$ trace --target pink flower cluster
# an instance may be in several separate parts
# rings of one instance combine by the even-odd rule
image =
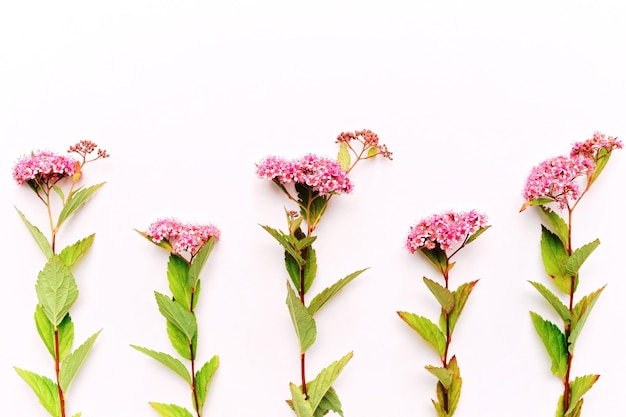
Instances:
[[[13,177],[19,185],[33,180],[38,184],[45,184],[54,183],[60,179],[67,176],[71,176],[76,173],[77,161],[73,158],[68,156],[56,154],[50,151],[38,151],[24,157],[18,161],[13,170]]]
[[[606,149],[609,153],[615,149],[623,149],[623,143],[615,137],[609,136],[608,137],[604,134],[599,132],[594,132],[593,137],[583,142],[576,142],[573,146],[570,155],[572,157],[581,156],[589,158],[597,162],[599,149]]]
[[[177,254],[188,253],[194,256],[212,236],[217,241],[220,236],[220,232],[214,225],[201,225],[188,223],[184,223],[172,218],[166,218],[158,220],[150,225],[146,234],[156,243],[160,243],[164,239],[172,246],[172,253]]]
[[[457,244],[463,244],[467,238],[482,228],[487,227],[487,220],[486,216],[474,210],[467,212],[456,212],[450,211],[439,214],[435,214],[418,222],[416,225],[411,228],[406,241],[406,246],[409,252],[413,253],[422,248],[433,249],[438,246],[444,251]]]
[[[306,185],[321,195],[328,195],[336,193],[348,193],[352,191],[353,186],[346,173],[337,161],[321,157],[313,154],[309,154],[301,158],[293,160],[288,160],[274,156],[266,157],[257,167],[257,175],[261,178],[275,180],[281,184],[285,184],[293,182]]]
[[[545,197],[552,198],[559,204],[559,208],[563,209],[572,201],[576,201],[580,196],[580,188],[576,181],[577,177],[586,177],[592,175],[595,165],[592,159],[581,155],[572,157],[560,156],[551,158],[534,167],[530,173],[523,191],[523,197],[528,201],[538,198]]]

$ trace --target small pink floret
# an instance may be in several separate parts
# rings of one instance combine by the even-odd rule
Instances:
[[[19,185],[29,181],[34,180],[40,183],[54,182],[64,177],[73,175],[76,171],[76,165],[77,161],[73,158],[65,155],[60,155],[50,151],[38,151],[31,154],[32,155],[25,156],[18,161],[13,170],[13,177]]]
[[[406,247],[412,254],[421,248],[434,249],[438,245],[444,251],[455,245],[464,243],[467,238],[482,228],[487,227],[487,219],[485,215],[474,210],[466,212],[459,212],[449,211],[439,214],[434,214],[427,218],[421,220],[410,229],[406,242]]]
[[[266,157],[257,167],[258,178],[276,180],[281,184],[285,184],[293,182],[306,185],[321,195],[348,193],[352,191],[353,186],[346,173],[337,161],[312,154],[308,154],[301,158],[293,160],[288,160],[274,156]]]
[[[193,256],[201,249],[208,240],[213,236],[216,242],[220,236],[220,231],[213,225],[201,225],[193,223],[185,223],[173,218],[164,218],[158,220],[150,225],[146,234],[156,243],[166,240],[172,247],[172,252],[175,254],[189,253]]]

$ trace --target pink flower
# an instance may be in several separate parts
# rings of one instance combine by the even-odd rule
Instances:
[[[571,157],[582,156],[597,161],[598,159],[598,152],[603,149],[610,153],[613,149],[619,149],[623,148],[623,143],[615,137],[609,136],[608,138],[606,135],[599,132],[594,132],[593,137],[583,142],[576,142],[573,146],[570,155]]]
[[[352,191],[353,186],[346,173],[337,161],[321,157],[313,154],[309,154],[301,158],[290,161],[279,157],[271,156],[264,159],[257,167],[257,174],[259,178],[275,180],[281,184],[285,184],[293,182],[306,185],[321,195],[348,193]]]
[[[572,157],[560,156],[549,159],[534,167],[531,171],[523,191],[523,197],[528,201],[538,198],[547,197],[556,201],[561,209],[565,208],[570,202],[575,201],[580,197],[580,188],[576,181],[577,177],[588,177],[592,175],[595,165],[592,159],[581,153]]]
[[[18,161],[13,170],[13,177],[19,185],[28,182],[34,186],[38,186],[42,184],[52,184],[64,177],[71,176],[76,173],[77,163],[75,159],[68,156],[56,154],[50,151],[37,151],[28,156],[23,157]]]
[[[407,238],[406,245],[407,249],[412,253],[416,252],[419,248],[433,249],[438,246],[444,251],[455,245],[464,243],[467,238],[482,228],[487,227],[487,221],[486,216],[474,210],[467,212],[456,212],[450,211],[439,214],[434,214],[427,218],[421,220],[414,226],[410,230]]]
[[[179,255],[185,252],[194,255],[201,249],[208,240],[213,236],[217,242],[220,236],[220,231],[213,225],[201,225],[181,222],[173,218],[164,218],[158,220],[150,225],[146,234],[156,243],[166,240],[172,247],[172,253]]]

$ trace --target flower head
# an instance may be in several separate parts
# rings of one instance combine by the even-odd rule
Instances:
[[[582,156],[597,161],[600,156],[598,152],[604,148],[608,154],[615,149],[619,149],[623,148],[623,143],[615,137],[609,136],[608,137],[604,134],[599,132],[594,132],[593,137],[583,142],[576,142],[573,146],[570,155],[571,157]]]
[[[434,249],[438,246],[444,251],[455,245],[465,243],[467,238],[479,230],[487,226],[487,219],[485,215],[473,210],[466,212],[456,212],[450,211],[439,214],[434,214],[427,218],[421,220],[410,229],[406,242],[406,246],[410,253],[414,253],[421,248]]]
[[[556,201],[561,209],[565,208],[569,203],[577,200],[580,196],[580,188],[575,179],[581,177],[590,177],[593,173],[595,165],[593,160],[588,157],[583,153],[579,153],[572,157],[560,156],[551,158],[534,167],[530,173],[523,191],[523,196],[527,202],[537,198],[546,197],[550,198]]]
[[[342,170],[340,165],[337,161],[321,157],[313,154],[309,154],[301,158],[293,160],[288,160],[273,156],[265,158],[257,167],[257,174],[259,178],[274,180],[281,184],[285,184],[293,182],[303,184],[322,195],[338,194],[351,192],[353,186],[346,172]]]
[[[157,244],[164,240],[168,242],[172,247],[172,253],[179,255],[187,253],[193,256],[201,249],[208,240],[212,237],[217,241],[220,236],[220,231],[213,225],[201,225],[190,223],[184,223],[172,218],[164,218],[158,220],[150,225],[146,234]]]
[[[49,151],[37,151],[20,159],[15,166],[13,170],[13,176],[18,184],[28,183],[35,188],[42,184],[53,184],[62,178],[74,175],[77,170],[77,162],[74,158]]]

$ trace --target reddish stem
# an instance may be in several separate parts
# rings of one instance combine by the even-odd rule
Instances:
[[[58,326],[55,330],[54,338],[55,348],[55,370],[59,399],[60,403],[61,417],[66,417],[65,408],[65,403],[64,394],[60,384],[59,376],[60,372],[59,350],[60,348]]]

